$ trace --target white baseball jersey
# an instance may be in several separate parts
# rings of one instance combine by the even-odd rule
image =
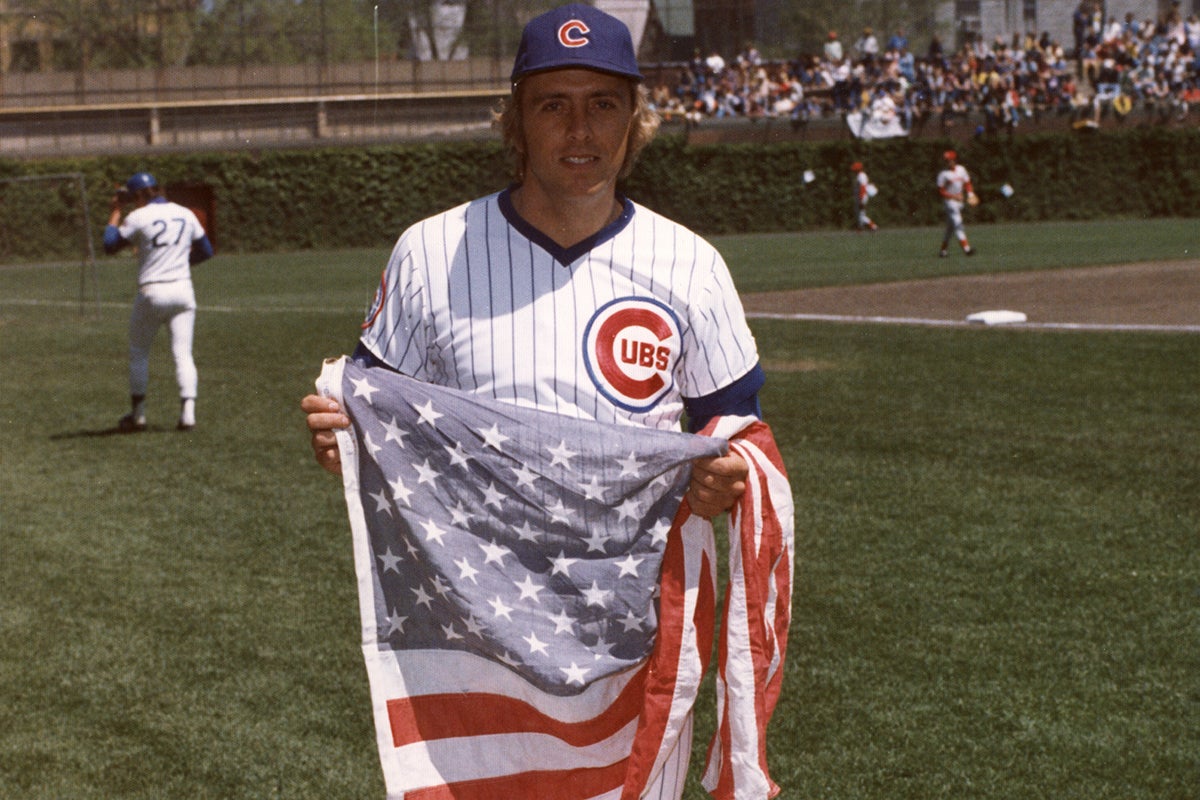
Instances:
[[[966,169],[961,164],[957,164],[952,168],[943,169],[937,176],[937,187],[953,195],[957,195],[956,201],[961,201],[965,191],[971,186],[971,179]],[[950,200],[953,198],[944,198]]]
[[[758,363],[757,348],[726,265],[715,248],[684,227],[626,199],[622,217],[596,235],[568,249],[559,247],[515,214],[507,190],[471,202],[417,223],[399,237],[363,326],[362,345],[384,363],[415,378],[579,418],[668,429],[679,428],[684,398],[704,398],[752,376]]]
[[[193,243],[206,235],[195,213],[186,207],[160,198],[130,212],[118,228],[121,237],[136,246],[139,259],[138,285],[191,279],[189,257]]]
[[[863,170],[856,173],[855,181],[856,187],[856,199],[861,203],[865,203],[871,195],[871,186],[868,175]]]

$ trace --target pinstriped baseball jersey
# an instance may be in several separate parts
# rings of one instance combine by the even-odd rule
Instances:
[[[626,199],[622,217],[593,237],[568,249],[561,249],[515,214],[507,189],[436,215],[409,228],[400,238],[384,272],[361,334],[362,345],[381,361],[415,378],[573,417],[667,429],[679,428],[684,398],[700,398],[728,388],[751,374],[758,362],[756,346],[727,267],[716,249],[688,229]]]

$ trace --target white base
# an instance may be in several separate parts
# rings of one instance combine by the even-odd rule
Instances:
[[[1022,323],[1027,321],[1027,315],[1023,312],[1007,310],[988,310],[973,313],[966,316],[966,321],[988,325]]]

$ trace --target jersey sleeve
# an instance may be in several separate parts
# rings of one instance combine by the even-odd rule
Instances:
[[[190,209],[184,207],[188,219],[191,226],[191,240],[194,244],[207,236],[206,231],[196,214]]]
[[[707,263],[707,269],[701,271],[690,302],[684,341],[680,388],[685,401],[718,395],[750,374],[758,364],[758,354],[755,340],[747,322],[742,304],[726,264],[718,252],[703,242],[696,253]],[[753,386],[749,393],[755,393],[759,387],[750,381],[743,385]],[[745,397],[730,398],[736,402]]]
[[[138,234],[141,229],[141,219],[143,215],[140,213],[141,209],[135,209],[125,216],[117,228],[120,238],[130,243],[136,243]]]
[[[422,273],[418,268],[416,257],[410,245],[416,237],[414,229],[410,229],[399,240],[382,275],[371,306],[363,323],[360,338],[361,345],[383,364],[412,377],[428,379],[428,323],[427,294]]]

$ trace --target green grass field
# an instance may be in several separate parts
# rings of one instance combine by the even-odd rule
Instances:
[[[1200,336],[1180,334],[1047,332],[772,322],[753,323],[764,360],[774,365],[762,402],[786,458],[797,503],[797,583],[785,692],[771,726],[771,765],[785,798],[1055,798],[1153,800],[1196,798],[1200,772]],[[164,334],[153,358],[149,433],[111,435],[126,406],[126,324],[134,266],[124,257],[99,262],[98,310],[79,313],[80,265],[0,268],[0,798],[382,798],[359,633],[348,525],[337,481],[313,465],[297,400],[311,389],[323,357],[349,351],[387,251],[222,256],[198,269],[199,428],[175,433],[175,390]],[[1196,256],[1195,220],[971,228],[979,259],[934,259],[939,230],[719,238],[743,292],[925,276],[952,269],[1006,270]],[[700,799],[697,757],[687,799]],[[712,714],[703,713],[699,736],[712,730]]]

